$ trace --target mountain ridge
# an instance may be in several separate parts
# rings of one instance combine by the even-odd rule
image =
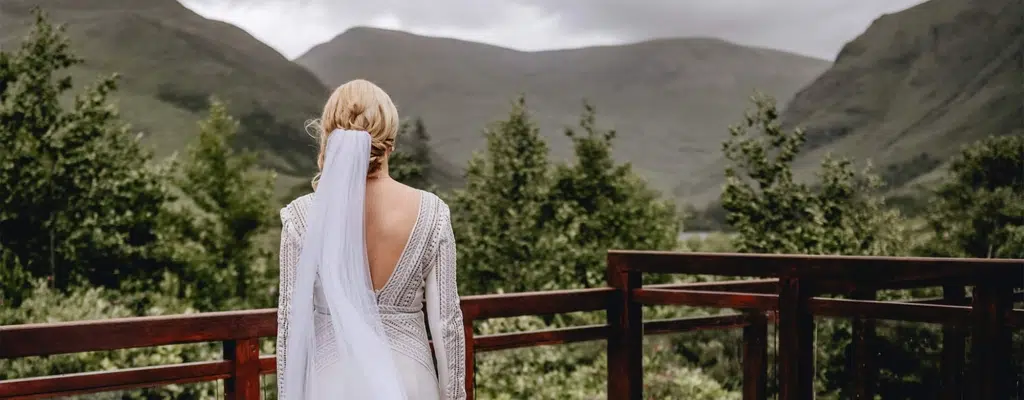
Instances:
[[[799,91],[780,115],[784,128],[802,127],[806,131],[807,145],[795,163],[801,179],[807,179],[825,154],[848,157],[860,162],[871,161],[891,190],[905,190],[907,186],[928,185],[938,177],[950,158],[958,153],[964,145],[990,135],[1024,134],[1024,126],[1020,119],[1020,105],[1024,103],[1023,66],[1024,32],[1024,3],[1012,0],[931,0],[898,12],[880,16],[860,35],[843,46],[832,67]],[[701,182],[687,186],[710,200],[721,181],[723,160],[700,172]]]
[[[112,98],[134,130],[145,132],[145,139],[156,151],[158,156],[166,156],[181,150],[197,131],[196,122],[204,117],[209,96],[214,95],[227,103],[231,111],[241,122],[240,146],[262,152],[265,165],[297,179],[311,174],[314,167],[310,153],[313,143],[302,131],[303,123],[318,114],[328,90],[314,75],[234,25],[202,17],[173,0],[158,0],[142,2],[122,0],[5,0],[0,6],[0,14],[9,22],[0,27],[0,46],[17,45],[32,26],[32,8],[39,6],[51,20],[64,26],[75,54],[86,60],[70,70],[73,79],[80,85],[115,72],[119,74],[119,89]]]
[[[432,138],[435,152],[447,156],[450,164],[465,165],[473,151],[484,147],[481,133],[488,124],[505,117],[517,93],[526,93],[527,104],[557,159],[569,158],[572,148],[561,132],[578,121],[584,98],[597,107],[599,124],[620,131],[615,153],[620,161],[631,161],[657,188],[669,193],[672,176],[684,174],[716,154],[730,124],[741,119],[745,101],[757,88],[785,99],[828,66],[827,61],[771,49],[749,47],[714,38],[653,39],[630,44],[541,51],[525,51],[457,39],[432,37],[379,28],[356,27],[312,48],[296,60],[332,87],[355,77],[373,80],[391,94],[403,114],[422,117]]]
[[[346,36],[369,33],[394,34],[409,37],[445,40],[462,44],[484,46],[518,53],[535,54],[561,52],[574,50],[616,48],[626,46],[641,45],[647,43],[655,43],[685,41],[699,42],[703,41],[738,47],[783,53],[816,61],[825,62],[832,62],[827,59],[770,47],[742,44],[721,38],[709,36],[659,37],[615,44],[604,44],[535,50],[526,50],[484,42],[480,42],[448,36],[420,34],[414,32],[391,28],[377,27],[366,25],[357,25],[349,28],[323,42],[316,44],[291,60],[296,60],[314,52],[316,48],[327,44]]]

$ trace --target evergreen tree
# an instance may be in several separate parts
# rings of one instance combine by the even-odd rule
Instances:
[[[680,228],[679,219],[673,204],[659,198],[659,194],[648,187],[645,181],[634,172],[629,164],[616,164],[612,154],[612,142],[615,137],[615,130],[600,130],[595,125],[595,110],[590,104],[584,104],[584,112],[579,124],[582,135],[571,129],[566,129],[566,134],[574,144],[575,158],[573,162],[560,164],[555,168],[551,193],[550,211],[544,214],[555,216],[554,226],[564,232],[568,241],[566,251],[570,255],[563,266],[569,270],[552,273],[550,278],[559,280],[559,288],[605,286],[606,255],[608,249],[669,250],[676,245]],[[668,278],[667,274],[647,277],[649,281]]]
[[[1024,258],[1024,136],[1013,135],[987,138],[966,148],[951,164],[948,176],[936,192],[929,220],[935,236],[922,251],[928,255],[941,256],[991,258]]]
[[[50,24],[43,13],[37,11],[35,27],[14,53],[0,52],[0,143],[0,233],[0,247],[5,293],[23,289],[26,277],[50,277],[57,288],[64,289],[77,280],[115,287],[124,277],[150,274],[163,264],[154,245],[158,238],[156,220],[169,197],[160,172],[149,166],[150,156],[120,121],[107,96],[115,89],[115,77],[105,78],[78,94],[71,108],[63,106],[60,98],[73,88],[67,70],[82,61],[71,53],[62,28]]]
[[[268,298],[273,294],[265,291],[253,292],[270,286],[267,268],[271,254],[266,235],[275,220],[275,208],[273,203],[273,174],[258,167],[256,154],[248,152],[238,152],[231,146],[240,128],[238,121],[229,115],[224,103],[212,98],[207,119],[198,123],[199,135],[189,147],[184,162],[178,163],[177,185],[190,201],[177,210],[182,218],[179,225],[186,227],[182,239],[198,244],[203,251],[197,252],[191,268],[182,271],[185,281],[195,285],[195,297],[201,307],[214,307],[229,299]]]
[[[561,289],[604,285],[605,258],[609,248],[667,250],[675,246],[679,222],[672,204],[662,200],[625,164],[617,164],[612,157],[613,132],[597,129],[593,108],[586,105],[579,129],[565,132],[574,143],[575,157],[570,163],[550,163],[547,146],[527,112],[524,100],[520,97],[507,119],[488,129],[486,152],[475,155],[468,167],[466,188],[456,191],[450,202],[459,252],[459,278],[461,294]],[[602,343],[585,343],[576,345],[524,349],[513,352],[480,354],[476,371],[485,378],[476,387],[480,397],[548,399],[579,398],[602,398],[604,394],[605,349]],[[679,368],[682,357],[668,351],[661,356],[647,359],[644,366],[657,377],[646,390],[656,396],[684,393],[695,399],[738,399],[738,394],[722,388],[697,368]],[[484,321],[475,325],[481,335],[604,323],[601,313],[575,313],[548,317],[525,317]],[[661,310],[653,310],[653,314],[665,315]]]
[[[861,172],[854,170],[852,161],[845,159],[838,160],[828,157],[822,162],[816,186],[797,182],[793,175],[792,164],[805,141],[804,133],[800,129],[785,133],[780,126],[774,100],[759,95],[752,98],[757,110],[747,114],[743,124],[730,128],[731,138],[723,144],[723,152],[730,163],[725,172],[727,181],[721,198],[723,208],[728,211],[727,221],[737,232],[734,243],[737,251],[764,253],[872,255],[900,255],[906,251],[902,220],[897,212],[888,210],[879,194],[880,180],[868,170]],[[753,136],[749,130],[757,130]]]
[[[549,194],[551,176],[547,145],[541,137],[535,123],[529,117],[524,100],[521,96],[516,102],[507,120],[495,124],[484,133],[487,139],[486,152],[475,154],[467,168],[465,188],[456,191],[450,202],[453,213],[453,224],[459,244],[457,248],[460,265],[460,291],[467,293],[492,293],[498,291],[518,291],[554,288],[548,283],[558,262],[555,249],[565,242],[564,238],[552,238],[548,228],[552,215],[544,215]]]
[[[734,245],[738,251],[762,253],[868,255],[906,255],[910,246],[904,228],[906,223],[897,211],[886,209],[881,196],[879,179],[868,171],[859,172],[853,168],[851,161],[827,158],[822,162],[817,181],[812,185],[796,182],[792,172],[792,164],[805,140],[800,129],[788,133],[781,129],[774,103],[770,98],[754,96],[755,111],[748,113],[743,124],[730,129],[731,137],[722,147],[730,165],[726,171],[727,183],[722,195],[722,205],[728,211],[727,221],[737,230]],[[938,396],[934,388],[922,383],[938,378],[936,364],[924,355],[937,352],[938,332],[934,327],[879,324],[877,331],[877,339],[873,344],[879,353],[879,392],[882,398],[905,399]],[[851,336],[849,320],[823,319],[817,323],[817,390],[820,398],[847,398],[852,368],[849,364]]]

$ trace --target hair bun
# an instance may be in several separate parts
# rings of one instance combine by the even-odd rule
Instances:
[[[327,138],[336,129],[355,131],[364,131],[371,136],[371,147],[369,153],[368,174],[374,174],[380,170],[393,147],[400,123],[397,110],[387,93],[369,81],[357,79],[340,86],[334,90],[324,107],[324,111],[317,125],[317,137],[319,144],[319,152],[317,158],[318,168],[323,169]]]
[[[381,140],[374,138],[371,141],[369,164],[368,172],[373,173],[378,171],[381,167],[386,156],[389,150],[391,150],[393,146],[393,139],[387,139]]]

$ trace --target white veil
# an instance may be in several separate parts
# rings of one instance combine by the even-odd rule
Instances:
[[[404,400],[405,396],[383,327],[369,273],[364,225],[364,205],[371,137],[367,132],[336,130],[328,136],[325,162],[307,219],[308,223],[297,268],[289,322],[290,333],[287,345],[288,362],[282,372],[287,383],[283,398],[291,400],[310,400],[346,398],[357,399]],[[332,350],[337,352],[337,362],[323,371],[314,370],[313,357],[317,350],[332,343],[316,343],[313,320],[314,287],[318,278],[322,288],[336,340]]]

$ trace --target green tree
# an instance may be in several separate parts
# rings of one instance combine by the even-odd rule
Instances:
[[[676,247],[680,220],[673,205],[653,190],[626,164],[617,164],[612,157],[612,142],[616,133],[596,128],[594,109],[587,104],[578,130],[567,129],[566,134],[574,143],[575,157],[571,162],[553,164],[548,159],[547,146],[526,111],[524,99],[519,98],[508,119],[495,125],[487,133],[487,151],[474,157],[468,168],[466,188],[456,191],[451,201],[460,251],[460,262],[470,276],[460,279],[483,286],[469,289],[482,292],[561,289],[604,285],[605,256],[609,248],[667,250]]]
[[[547,283],[558,262],[556,249],[565,245],[565,238],[552,238],[548,223],[552,216],[544,214],[549,197],[551,176],[547,145],[541,137],[535,123],[529,118],[524,100],[521,96],[516,102],[507,120],[495,124],[485,132],[487,140],[486,152],[474,155],[467,168],[465,188],[455,191],[450,202],[453,213],[453,225],[459,244],[457,248],[460,265],[460,291],[465,294],[550,289],[555,286]]]
[[[224,104],[216,99],[211,99],[208,117],[199,123],[199,135],[189,147],[183,161],[176,164],[176,184],[188,201],[178,205],[179,226],[183,227],[181,239],[185,243],[195,243],[201,251],[195,251],[190,267],[182,271],[184,283],[192,285],[190,294],[203,309],[223,306],[225,301],[271,299],[273,292],[266,289],[273,286],[270,276],[277,272],[269,270],[271,253],[267,235],[275,220],[275,206],[273,202],[273,174],[257,166],[258,159],[255,154],[245,151],[236,151],[232,145],[240,127],[238,121],[229,115]],[[258,305],[270,306],[267,300]]]
[[[929,220],[935,236],[922,251],[928,255],[940,256],[991,258],[1024,258],[1024,136],[1014,135],[988,138],[966,148],[951,164],[948,176],[936,192]]]
[[[668,250],[676,246],[679,220],[672,205],[662,200],[625,164],[617,164],[612,157],[613,132],[597,129],[593,108],[586,105],[579,129],[568,129],[566,133],[574,143],[575,159],[566,163],[550,163],[546,145],[520,97],[507,119],[487,130],[487,151],[475,156],[467,171],[467,187],[456,192],[450,202],[459,246],[460,282],[462,293],[563,289],[604,285],[605,256],[609,248]],[[477,387],[478,396],[488,398],[577,399],[604,398],[606,361],[604,343],[584,343],[575,345],[535,348],[480,355],[476,366],[481,378]],[[655,356],[645,364],[657,377],[648,392],[663,399],[670,393],[698,398],[729,398],[733,396],[698,369],[679,368],[680,358]],[[480,335],[604,323],[601,313],[576,313],[549,317],[527,317],[482,321],[475,325]],[[648,313],[662,315],[661,309]]]
[[[107,96],[115,89],[114,77],[105,78],[77,95],[71,107],[62,106],[61,97],[73,88],[66,70],[82,61],[72,55],[62,28],[50,24],[43,13],[37,11],[35,26],[20,47],[12,53],[0,52],[0,143],[0,217],[0,245],[3,249],[4,291],[14,298],[27,277],[51,277],[55,286],[62,289],[79,280],[115,287],[123,277],[150,274],[161,265],[156,222],[169,195],[160,171],[149,166],[150,156],[120,121]]]
[[[822,162],[817,184],[813,186],[799,182],[793,177],[792,164],[806,139],[802,130],[784,131],[780,126],[774,100],[757,94],[753,99],[756,109],[745,116],[744,123],[730,128],[730,139],[723,144],[723,151],[730,165],[725,170],[726,184],[721,199],[723,208],[728,212],[727,221],[736,230],[735,249],[742,252],[816,254],[875,255],[896,255],[905,253],[907,244],[903,238],[903,222],[898,212],[887,209],[879,192],[881,181],[868,170],[856,171],[851,160],[827,158]]]
[[[726,171],[727,183],[722,195],[722,205],[728,212],[727,220],[736,230],[734,245],[739,252],[864,255],[906,255],[911,245],[906,237],[905,222],[898,212],[886,208],[881,196],[879,179],[868,171],[856,171],[849,160],[836,160],[828,157],[822,162],[817,181],[814,185],[797,182],[792,174],[792,164],[805,140],[804,135],[799,129],[787,133],[780,128],[774,101],[762,96],[754,96],[755,110],[747,114],[743,123],[730,129],[731,137],[722,147],[730,164]],[[937,331],[929,326],[878,325],[876,346],[885,354],[879,358],[881,368],[879,387],[882,398],[900,399],[938,396],[925,382],[937,378],[937,367],[928,354],[937,350]],[[852,367],[848,364],[851,338],[848,320],[824,319],[818,323],[817,337],[818,391],[822,398],[845,398]]]
[[[562,232],[567,241],[563,255],[569,255],[562,265],[565,271],[553,271],[549,276],[561,288],[605,286],[605,258],[608,249],[669,250],[676,246],[680,229],[680,219],[673,204],[660,198],[658,193],[648,187],[645,181],[634,172],[629,164],[616,164],[612,154],[612,142],[615,137],[615,130],[601,130],[596,127],[594,107],[584,103],[584,112],[579,124],[582,135],[571,129],[566,129],[566,135],[574,144],[575,160],[571,163],[558,164],[554,169],[548,209],[543,215],[553,215],[552,227]],[[649,281],[668,276],[648,276]]]

